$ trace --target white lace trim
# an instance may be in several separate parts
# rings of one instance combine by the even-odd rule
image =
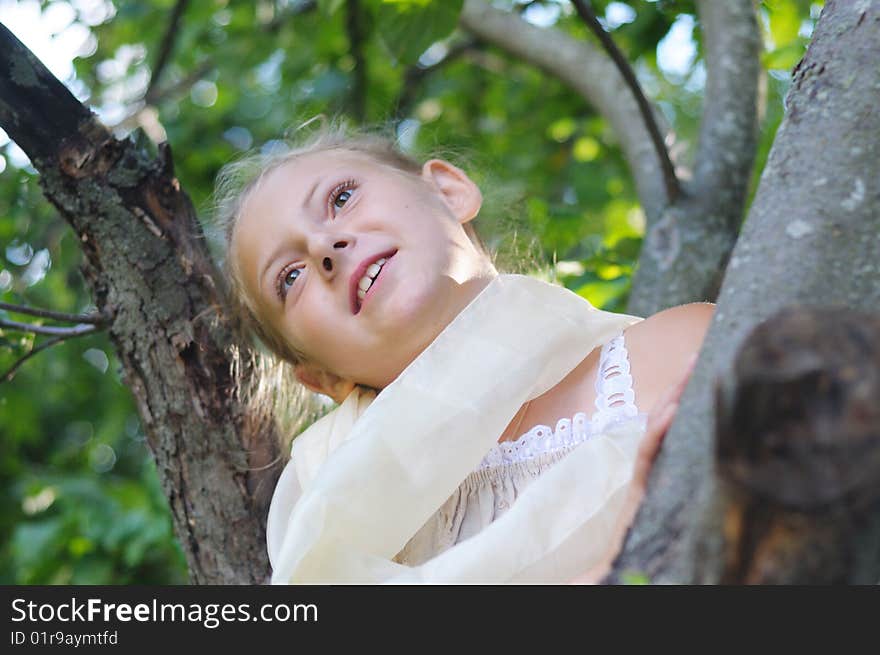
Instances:
[[[577,412],[572,419],[560,418],[554,431],[547,425],[537,425],[513,441],[507,441],[496,444],[483,459],[478,469],[523,461],[568,448],[581,443],[593,436],[602,432],[611,425],[638,416],[638,411],[635,405],[629,363],[622,333],[603,346],[600,356],[600,372],[596,380],[596,411],[590,421],[584,412]]]

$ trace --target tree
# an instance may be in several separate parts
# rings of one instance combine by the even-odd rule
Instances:
[[[637,565],[654,578],[694,580],[701,564],[709,581],[720,575],[718,492],[712,470],[712,378],[732,368],[736,351],[755,326],[788,305],[832,305],[866,312],[877,311],[880,291],[877,263],[880,259],[880,199],[876,190],[880,125],[876,110],[880,77],[876,63],[880,45],[878,3],[827,2],[806,57],[796,66],[792,88],[787,99],[787,114],[778,133],[752,207],[726,273],[715,316],[703,347],[701,359],[682,401],[684,410],[674,423],[649,499],[642,510],[617,569]],[[824,188],[832,175],[840,180],[833,190]],[[676,544],[666,549],[657,543],[672,540]],[[873,581],[878,579],[875,562]]]
[[[237,391],[254,360],[224,308],[223,290],[190,202],[176,180],[167,145],[156,154],[134,141],[116,138],[4,29],[5,74],[0,75],[0,122],[40,173],[43,190],[71,226],[86,256],[83,271],[98,310],[97,322],[106,322],[140,415],[194,582],[261,582],[265,576],[263,521],[277,466],[277,448],[264,418],[250,414]],[[751,2],[698,3],[709,79],[692,180],[659,174],[663,152],[646,134],[645,123],[609,56],[586,44],[575,16],[557,28],[536,28],[518,15],[469,0],[460,7],[464,35],[448,43],[444,54],[409,65],[394,93],[376,68],[389,67],[388,57],[368,56],[374,26],[393,59],[414,62],[441,34],[423,29],[427,23],[448,31],[454,27],[459,3],[434,4],[422,14],[403,3],[351,2],[280,4],[257,22],[284,47],[285,26],[294,19],[316,20],[317,8],[332,10],[330,32],[347,34],[345,67],[352,73],[352,85],[339,95],[354,116],[370,116],[370,106],[396,104],[401,117],[419,96],[418,87],[435,83],[437,97],[446,91],[432,74],[467,57],[476,74],[450,85],[456,97],[469,98],[469,87],[486,94],[485,71],[518,65],[498,58],[489,43],[555,75],[591,101],[614,128],[646,214],[646,236],[628,310],[644,315],[673,304],[714,298],[739,230],[754,151],[758,88],[758,32]],[[862,284],[846,300],[852,308],[876,299],[879,284],[868,234],[877,234],[877,200],[870,176],[857,177],[863,186],[822,194],[822,204],[781,198],[792,191],[782,164],[801,165],[815,156],[816,136],[809,128],[838,106],[869,107],[877,101],[877,33],[861,26],[878,21],[876,5],[828,2],[789,99],[789,107],[800,107],[804,129],[783,129],[729,267],[709,337],[652,482],[651,492],[616,570],[644,570],[654,579],[693,580],[693,545],[718,532],[691,497],[712,484],[709,382],[732,357],[733,348],[756,322],[790,301],[803,301],[819,291],[845,288],[838,276],[825,279],[810,264],[827,230],[853,230],[852,252],[839,248],[823,254],[833,270],[845,275],[844,256],[858,260]],[[153,106],[180,84],[194,94],[211,92],[211,83],[195,86],[216,63],[183,50],[192,73],[163,88],[160,81],[177,37],[193,42],[205,34],[178,33],[189,9],[180,1],[172,14],[141,102],[127,120],[157,130]],[[528,218],[544,222],[551,247],[596,258],[582,247],[590,226],[578,212],[562,213],[533,202]],[[566,160],[587,159],[599,147],[587,117],[551,127],[562,143],[562,164],[553,164],[572,181],[557,188],[561,197],[584,182],[565,167]],[[772,230],[783,230],[795,242],[782,256],[799,266],[798,284],[761,296],[756,280],[780,279],[769,256],[758,260],[759,244],[783,242]],[[853,109],[820,133],[854,134],[857,122],[865,170],[876,172],[877,120]],[[802,82],[824,65],[841,89],[820,97],[811,110],[801,99],[816,88]],[[852,208],[852,220],[825,227],[807,217],[826,202]],[[803,208],[799,220],[781,225],[779,204]],[[614,243],[618,251],[640,244],[624,229]],[[414,111],[425,119],[437,110],[429,95]],[[646,28],[669,27],[669,19],[657,8]],[[619,286],[603,305],[620,308],[627,291]],[[853,45],[832,62],[828,48],[848,40]],[[573,98],[564,86],[553,87],[547,97]],[[260,70],[272,87],[272,54]],[[566,282],[578,290],[590,284],[581,274]],[[304,48],[294,58],[296,67],[315,54]],[[827,176],[847,175],[843,157]],[[546,87],[546,76],[527,72],[536,85]],[[497,219],[494,232],[501,239],[507,224]],[[591,16],[586,3],[575,3],[583,17]],[[594,75],[578,74],[577,62]]]

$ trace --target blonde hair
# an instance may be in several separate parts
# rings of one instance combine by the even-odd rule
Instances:
[[[275,142],[276,147],[264,152],[252,152],[224,166],[218,175],[215,185],[213,223],[208,229],[220,251],[218,258],[226,278],[230,310],[241,322],[245,335],[257,337],[257,347],[246,367],[250,374],[243,382],[244,399],[255,416],[274,418],[283,446],[287,445],[293,436],[328,409],[328,405],[295,380],[292,366],[307,361],[306,355],[291,345],[270,321],[261,320],[256,304],[247,292],[234,258],[230,255],[233,232],[247,198],[270,173],[302,156],[334,150],[343,150],[361,153],[407,173],[420,175],[422,167],[420,163],[400,150],[394,140],[375,131],[351,129],[344,121],[325,121],[318,130],[302,138],[304,128],[314,121],[310,121],[297,128],[298,142],[289,138]],[[494,265],[495,255],[485,247],[472,222],[464,224],[465,232],[474,244]],[[233,359],[241,364],[241,353],[235,352]],[[270,352],[260,351],[260,343]]]

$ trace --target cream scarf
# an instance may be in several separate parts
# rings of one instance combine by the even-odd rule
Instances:
[[[587,571],[604,554],[631,475],[637,445],[644,431],[644,415],[610,428],[580,445],[532,483],[506,514],[479,533],[415,568],[391,561],[412,536],[447,499],[495,443],[521,405],[551,389],[587,355],[641,318],[601,311],[567,289],[524,276],[501,275],[494,279],[380,395],[358,388],[337,408],[294,439],[291,460],[278,483],[271,505],[267,533],[273,583],[453,583],[564,582]]]

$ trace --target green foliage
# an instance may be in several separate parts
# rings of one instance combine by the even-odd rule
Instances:
[[[381,0],[378,4],[376,18],[377,32],[394,60],[406,64],[413,64],[434,43],[448,36],[454,30],[463,4],[463,0],[444,0],[444,2],[433,2],[429,0]]]
[[[415,156],[443,155],[462,165],[480,185],[486,201],[476,225],[508,270],[527,271],[563,283],[600,308],[624,312],[644,231],[644,218],[616,138],[603,119],[561,83],[485,44],[468,44],[469,36],[454,29],[462,0],[360,0],[364,11],[367,123],[386,125]],[[222,165],[248,149],[264,147],[316,114],[351,115],[355,68],[347,26],[347,1],[320,0],[316,11],[300,0],[190,2],[177,31],[174,49],[155,87],[155,113],[139,111],[174,1],[115,0],[115,14],[100,24],[78,3],[78,20],[91,26],[95,51],[75,61],[76,87],[121,135],[137,126],[172,145],[177,174],[198,207],[207,209],[216,173]],[[129,393],[119,378],[119,366],[107,337],[98,335],[65,342],[27,361],[11,382],[0,384],[0,582],[55,583],[175,582],[185,580],[185,564],[172,536],[170,518]],[[8,145],[0,178],[0,301],[74,312],[88,312],[92,303],[78,272],[81,250],[66,224],[43,199],[33,170],[15,165]],[[676,131],[679,162],[688,164],[695,149],[705,82],[698,21],[693,0],[606,2],[592,2],[599,15],[628,5],[635,15],[612,29],[612,36],[634,65],[640,81]],[[767,46],[763,62],[770,73],[755,178],[759,175],[781,116],[790,69],[802,54],[819,6],[802,0],[765,0],[759,9]],[[594,39],[566,2],[509,0],[507,7],[579,38]],[[690,16],[697,56],[685,74],[664,72],[657,57],[658,44]],[[0,330],[0,371],[46,338]]]
[[[108,479],[76,474],[70,475],[46,474],[21,480],[15,485],[14,494],[19,497],[26,517],[15,526],[5,556],[9,558],[13,571],[11,582],[18,584],[48,583],[53,584],[119,584],[142,583],[156,584],[183,583],[186,579],[182,555],[174,540],[166,513],[165,500],[158,486],[155,471],[145,465],[140,473],[126,479],[115,476]],[[141,455],[141,462],[150,462]]]
[[[804,34],[804,28],[812,26],[809,20],[811,3],[807,0],[765,0],[762,4],[762,15],[764,19],[765,35],[767,36],[768,48],[764,55],[763,62],[766,68],[773,69],[789,70],[801,59],[809,39]]]

